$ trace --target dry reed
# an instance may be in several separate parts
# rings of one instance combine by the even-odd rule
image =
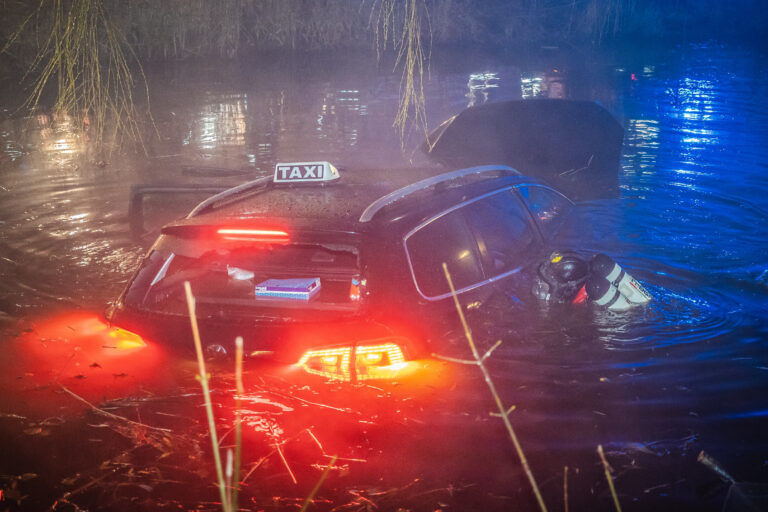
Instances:
[[[611,468],[608,463],[603,450],[602,445],[598,445],[597,450],[602,462],[605,474],[606,479],[608,483],[609,487],[616,511],[621,512],[621,508],[615,488],[613,481],[613,478],[611,474]]]
[[[731,484],[735,484],[736,482],[735,478],[722,468],[718,462],[703,450],[701,450],[697,458],[697,461],[707,467],[715,473],[725,482]]]
[[[544,501],[524,452],[511,424],[509,417],[510,412],[514,410],[514,406],[509,409],[505,408],[495,386],[489,371],[485,365],[485,361],[500,344],[499,341],[481,357],[479,353],[470,330],[454,287],[451,275],[446,264],[443,262],[443,268],[463,330],[473,356],[474,360],[469,361],[453,360],[455,361],[478,366],[492,395],[498,410],[498,414],[502,419],[508,432],[536,498],[539,507],[542,512],[546,512],[547,508]]]
[[[564,467],[563,489],[564,503],[564,512],[569,512],[568,484],[568,474],[569,468],[566,464]]]
[[[196,316],[195,309],[195,299],[189,282],[185,280],[184,285],[188,309],[198,363],[199,377],[205,402],[206,412],[214,459],[217,477],[219,492],[224,512],[231,512],[232,508],[230,501],[230,496],[227,492],[227,487],[224,476],[219,448],[219,445],[212,404],[208,382],[208,378]]]
[[[236,380],[235,423],[235,449],[234,472],[234,477],[230,483],[231,493],[231,502],[236,511],[238,503],[242,457],[242,397],[245,392],[242,376],[243,364],[243,338],[239,336],[235,339],[236,355],[235,374]]]
[[[301,512],[306,512],[322,485],[326,479],[336,461],[338,457],[335,455],[331,457],[331,458],[328,464],[310,493],[306,498],[301,508]]]

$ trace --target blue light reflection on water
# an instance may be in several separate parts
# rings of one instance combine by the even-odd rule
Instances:
[[[730,419],[751,418],[760,417],[764,417],[768,416],[768,409],[763,410],[751,411],[731,414],[724,417]]]
[[[767,477],[759,467],[765,455],[757,453],[749,463],[724,454],[742,453],[751,441],[760,447],[763,428],[753,423],[739,426],[739,435],[732,439],[717,434],[719,418],[753,420],[765,417],[767,374],[763,369],[768,359],[764,345],[768,340],[768,288],[758,278],[768,265],[765,255],[768,248],[768,182],[765,178],[768,132],[768,118],[763,105],[768,89],[765,73],[766,57],[739,50],[712,54],[711,48],[691,48],[685,58],[668,56],[671,62],[626,88],[623,104],[627,127],[621,200],[592,206],[593,218],[607,217],[601,232],[608,239],[602,242],[603,249],[613,251],[633,274],[651,284],[655,296],[647,322],[638,321],[623,335],[603,332],[607,344],[621,346],[628,361],[613,363],[613,369],[642,368],[649,378],[635,410],[627,410],[628,415],[663,414],[653,406],[658,396],[671,392],[676,398],[676,410],[668,411],[668,425],[685,425],[703,434],[701,447],[722,454],[726,465],[748,467],[754,480]],[[695,412],[696,420],[681,421],[678,414],[688,408]],[[692,391],[681,394],[668,388],[672,384]],[[621,211],[620,218],[610,218],[616,207]]]
[[[619,103],[626,127],[620,199],[589,202],[581,208],[592,248],[610,254],[653,293],[654,301],[642,310],[618,313],[596,311],[586,317],[594,330],[552,326],[551,318],[541,320],[539,340],[559,337],[545,351],[552,364],[552,393],[574,397],[570,400],[553,400],[566,416],[555,414],[546,417],[554,426],[548,430],[559,446],[604,441],[606,436],[622,447],[674,434],[697,433],[694,447],[716,453],[724,466],[759,481],[768,481],[764,433],[768,382],[768,287],[762,278],[768,267],[768,182],[766,178],[768,115],[762,105],[768,92],[766,56],[736,49],[691,48],[683,56],[667,51],[651,73],[638,73],[639,79],[619,80]],[[661,479],[665,470],[661,461],[626,465],[639,479],[645,470],[649,481]],[[682,510],[717,509],[717,505],[694,500],[676,505]],[[586,429],[574,431],[573,422],[584,422],[602,433],[595,437]],[[535,364],[541,353],[526,354],[525,364]],[[522,370],[511,362],[516,355],[509,349],[509,372]],[[535,403],[534,391],[527,398]]]

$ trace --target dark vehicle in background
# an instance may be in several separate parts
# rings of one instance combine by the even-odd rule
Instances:
[[[551,247],[572,203],[558,191],[511,168],[497,165],[474,167],[436,174],[434,169],[375,172],[346,172],[342,177],[328,162],[277,164],[274,178],[263,178],[217,194],[196,207],[186,218],[167,224],[108,316],[113,325],[163,343],[190,346],[190,330],[183,283],[189,281],[196,298],[197,314],[204,343],[228,351],[237,336],[244,336],[246,353],[260,354],[285,363],[298,364],[311,373],[344,380],[359,380],[394,377],[413,359],[441,349],[428,344],[455,306],[441,264],[446,263],[462,303],[481,300],[499,289],[517,293],[531,288],[525,277]],[[270,282],[298,287],[268,290]],[[317,288],[301,290],[308,283]]]
[[[593,102],[557,99],[536,99],[481,104],[467,109],[445,121],[429,135],[429,141],[422,148],[428,158],[450,169],[490,164],[503,164],[519,170],[524,174],[544,180],[576,201],[616,196],[618,189],[618,170],[620,163],[624,131],[620,123],[603,107]]]

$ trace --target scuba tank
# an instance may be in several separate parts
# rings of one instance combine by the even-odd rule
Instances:
[[[601,276],[594,275],[589,278],[586,284],[586,292],[588,297],[596,304],[615,311],[623,311],[630,308],[632,305],[624,295],[607,279]]]
[[[590,294],[588,286],[587,293],[595,302],[604,297],[600,292],[609,293],[604,288],[604,283],[600,280],[604,280],[609,284],[617,289],[629,304],[646,304],[651,301],[652,297],[644,288],[643,286],[619,266],[615,261],[605,254],[597,254],[590,263],[590,280],[596,281],[592,286],[594,294]]]

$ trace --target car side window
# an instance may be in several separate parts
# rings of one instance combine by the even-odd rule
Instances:
[[[442,265],[445,261],[451,274],[455,289],[459,290],[475,284],[484,279],[477,255],[477,249],[475,241],[459,209],[446,214],[433,220],[409,235],[405,239],[406,249],[414,279],[421,293],[428,298],[434,298],[450,293]]]
[[[572,207],[572,203],[564,196],[555,191],[548,188],[536,185],[525,185],[517,188],[517,189],[536,221],[544,237],[548,239],[551,238],[564,221]]]
[[[536,245],[538,238],[527,211],[514,192],[506,190],[470,204],[463,209],[467,221],[476,238],[486,278],[491,278],[520,267],[526,262],[532,248]]]

